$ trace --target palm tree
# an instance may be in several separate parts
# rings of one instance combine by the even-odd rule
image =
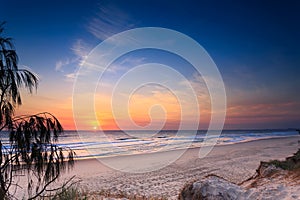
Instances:
[[[72,168],[74,161],[74,153],[71,149],[58,147],[57,140],[59,135],[63,129],[57,118],[50,113],[45,112],[34,115],[15,116],[14,114],[16,107],[22,105],[20,90],[23,86],[30,93],[37,89],[38,81],[38,76],[29,70],[23,69],[19,69],[18,62],[18,57],[11,38],[3,37],[4,23],[0,23],[0,132],[9,132],[9,143],[4,144],[0,139],[0,199],[8,198],[14,195],[10,188],[14,187],[18,187],[17,177],[26,173],[28,180],[27,186],[29,200],[43,194],[47,191],[47,187],[57,179],[67,166]]]

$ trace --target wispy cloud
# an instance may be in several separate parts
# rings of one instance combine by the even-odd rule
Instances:
[[[64,60],[60,60],[56,62],[55,69],[57,71],[61,71],[61,72],[65,71],[63,69],[64,67],[78,62],[79,59],[78,58],[74,58],[70,59],[71,58],[67,58]]]
[[[73,82],[74,78],[75,80],[77,69],[78,71],[78,67],[81,61],[81,58],[79,57],[76,57],[72,58],[67,58],[64,60],[60,60],[56,62],[55,69],[57,71],[64,73],[65,79],[65,81],[69,82]]]
[[[287,101],[289,102],[275,103],[263,103],[259,104],[255,103],[243,105],[239,104],[233,105],[228,107],[227,112],[227,118],[226,120],[227,128],[234,128],[249,127],[270,128],[268,127],[277,128],[281,128],[285,126],[290,121],[298,121],[300,116],[299,111],[300,107],[300,103],[295,101]]]
[[[96,15],[91,21],[88,25],[88,31],[94,35],[97,39],[104,40],[112,35],[117,33],[134,27],[136,22],[132,19],[131,19],[129,15],[120,9],[114,6],[110,5],[101,5],[100,4],[98,13]]]
[[[72,72],[74,73],[70,73],[65,75],[66,79],[66,81],[71,81],[72,82],[76,77],[76,72]]]
[[[127,30],[134,27],[136,23],[129,15],[120,9],[115,6],[108,4],[100,4],[98,10],[94,16],[90,19],[88,21],[86,26],[87,32],[91,33],[96,39],[102,41],[115,34],[122,31]],[[68,72],[65,76],[67,79],[67,81],[73,80],[78,69],[83,63],[89,53],[97,44],[90,42],[86,39],[81,38],[76,40],[74,44],[72,45],[71,49],[75,55],[75,59],[69,59],[69,58],[62,60],[57,61],[55,66],[55,70],[58,71],[64,72],[64,67],[75,63],[77,67],[70,73]],[[119,66],[115,65],[110,67],[109,71],[114,72],[124,69]],[[141,63],[141,61],[126,60],[122,62],[138,63]],[[129,63],[122,63],[127,64]]]
[[[145,63],[146,58],[142,57],[126,57],[125,59],[121,60],[121,62],[112,65],[108,68],[108,72],[116,73],[122,71],[126,71],[131,68]]]
[[[77,39],[76,41],[71,48],[71,49],[76,56],[80,58],[85,58],[90,51],[92,50],[92,46],[86,42],[82,39]]]

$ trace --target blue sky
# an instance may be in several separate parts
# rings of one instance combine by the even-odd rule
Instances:
[[[83,57],[100,42],[115,33],[133,28],[153,26],[173,29],[189,36],[203,46],[210,55],[218,67],[223,77],[227,93],[228,105],[228,115],[225,128],[286,128],[299,126],[300,116],[300,48],[300,2],[295,0],[281,1],[186,1],[120,1],[98,1],[94,0],[86,1],[13,1],[1,1],[0,20],[6,21],[6,35],[14,38],[21,65],[28,66],[40,76],[41,80],[38,94],[33,96],[25,96],[25,102],[20,112],[28,112],[39,109],[48,110],[61,117],[66,124],[71,123],[69,119],[63,118],[65,112],[70,113],[71,107],[66,99],[71,99],[73,85],[72,78],[78,68]],[[192,77],[193,73],[180,61],[174,63],[174,59],[169,55],[144,51],[126,56],[133,62],[139,60],[139,64],[156,59],[161,62],[170,64],[181,70],[184,75]],[[29,102],[39,102],[34,110]],[[139,58],[145,58],[142,62]],[[63,103],[52,103],[58,101]]]

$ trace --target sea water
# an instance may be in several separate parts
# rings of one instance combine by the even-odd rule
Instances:
[[[208,140],[204,140],[208,138],[212,139],[216,137],[217,141],[215,145],[227,145],[261,139],[295,136],[299,133],[294,130],[223,130],[220,136],[211,137],[205,130],[191,131],[188,130],[184,131],[164,130],[159,132],[153,131],[66,131],[59,139],[59,145],[73,149],[77,154],[77,159],[82,159],[94,157],[107,157],[125,155],[139,154],[173,150],[187,148],[201,147],[205,141],[205,145],[214,145],[214,143],[210,143]]]
[[[223,130],[221,134],[212,136],[207,135],[207,131],[203,130],[193,131],[188,130],[179,132],[174,130],[152,131],[66,131],[59,136],[58,145],[65,148],[70,148],[76,152],[76,159],[86,159],[96,157],[107,157],[127,155],[149,153],[163,151],[167,151],[179,149],[200,147],[203,145],[228,145],[256,140],[271,138],[286,137],[300,135],[297,131],[289,129],[285,130]],[[3,145],[9,149],[8,132],[2,132],[0,136]]]

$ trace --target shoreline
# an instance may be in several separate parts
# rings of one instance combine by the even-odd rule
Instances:
[[[75,162],[82,161],[95,160],[102,159],[115,158],[122,157],[141,156],[149,154],[155,154],[171,152],[176,151],[186,151],[194,149],[198,149],[202,148],[201,146],[199,147],[190,147],[186,149],[175,149],[163,151],[151,152],[145,153],[129,154],[125,154],[106,156],[97,156],[81,158],[75,158]],[[218,147],[229,146],[233,145],[232,146],[236,145],[249,143],[266,140],[274,140],[288,138],[295,138],[300,140],[300,135],[295,135],[297,136],[280,136],[264,138],[253,139],[251,140],[240,141],[236,143],[229,143],[217,144],[213,146],[213,149]],[[210,146],[204,146],[207,147],[212,147]]]
[[[109,191],[111,194],[121,192],[128,194],[136,194],[143,195],[147,197],[167,197],[167,199],[176,199],[178,194],[186,183],[202,178],[210,174],[214,174],[234,183],[239,183],[252,176],[259,165],[261,161],[267,161],[277,159],[284,159],[297,151],[299,147],[298,141],[300,136],[293,136],[291,137],[264,139],[228,145],[223,145],[215,146],[211,152],[205,157],[200,159],[198,156],[199,148],[190,148],[177,160],[165,167],[156,170],[143,173],[128,173],[115,170],[107,166],[95,158],[75,161],[74,169],[63,175],[61,179],[76,175],[77,179],[81,181],[79,187],[86,189],[92,193],[98,193],[101,191]],[[139,155],[134,155],[108,158],[121,165],[125,160],[137,165],[137,161],[150,160],[154,158],[160,159],[164,159],[178,150],[167,152],[163,152]],[[153,161],[152,164],[154,167],[157,163]]]
[[[118,196],[129,197],[138,196],[142,199],[177,199],[179,193],[185,185],[196,180],[200,180],[209,175],[213,174],[229,181],[237,184],[253,176],[261,161],[268,161],[276,159],[282,160],[296,152],[300,147],[298,143],[300,136],[293,136],[289,137],[283,137],[250,141],[228,145],[221,145],[215,146],[209,154],[203,158],[199,158],[199,147],[191,148],[186,150],[181,157],[170,163],[165,167],[161,167],[161,162],[165,161],[171,156],[178,153],[179,150],[146,154],[142,154],[112,157],[99,160],[108,160],[125,170],[129,167],[135,167],[144,162],[149,165],[150,170],[146,172],[130,173],[113,169],[102,162],[95,158],[79,160],[76,160],[74,167],[62,174],[55,186],[62,184],[75,175],[76,187],[88,194],[91,199],[106,199],[104,194],[110,194],[109,197]],[[17,193],[18,198],[22,198],[27,195],[25,190],[20,189]],[[20,182],[27,182],[25,175]]]

